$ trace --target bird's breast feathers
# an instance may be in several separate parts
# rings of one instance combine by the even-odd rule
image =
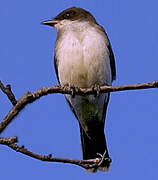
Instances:
[[[88,28],[83,31],[69,31],[65,32],[61,38],[60,38],[58,43],[56,43],[55,54],[57,61],[58,76],[61,85],[71,85],[84,88],[91,87],[95,85],[95,84],[102,85],[106,84],[111,85],[112,78],[111,75],[111,69],[110,64],[109,51],[107,47],[107,40],[105,35],[97,32],[92,28]]]

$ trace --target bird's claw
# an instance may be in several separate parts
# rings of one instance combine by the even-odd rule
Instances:
[[[75,96],[75,87],[74,86],[70,87],[70,89],[72,98],[76,97]]]
[[[72,98],[76,97],[75,96],[75,92],[77,91],[77,87],[74,86],[69,83],[69,84],[64,86],[64,88],[69,90],[71,93]]]
[[[94,93],[94,96],[97,97],[99,96],[100,92],[100,85],[95,84],[92,88]]]

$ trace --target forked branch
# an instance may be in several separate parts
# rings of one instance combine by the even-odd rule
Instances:
[[[16,100],[15,96],[12,91],[10,85],[4,86],[2,82],[0,80],[0,88],[2,92],[6,94],[13,106],[8,113],[1,122],[0,125],[0,132],[1,134],[4,130],[9,124],[18,114],[24,107],[30,103],[31,103],[40,98],[49,94],[59,93],[62,94],[69,94],[74,96],[77,95],[81,95],[83,96],[93,94],[98,94],[98,88],[89,88],[85,89],[76,87],[71,87],[65,86],[67,87],[55,86],[41,88],[32,93],[30,92],[26,92],[22,97],[17,100]],[[24,154],[31,157],[42,161],[55,162],[69,163],[81,166],[82,167],[87,169],[92,168],[96,168],[102,164],[104,156],[103,157],[98,159],[98,158],[90,160],[75,160],[63,158],[58,158],[52,157],[52,155],[51,154],[46,156],[40,155],[32,152],[28,150],[22,146],[21,147],[16,144],[17,140],[18,141],[17,137],[5,137],[7,138],[1,137],[0,140],[0,144],[5,145],[16,151]],[[117,86],[101,86],[99,89],[99,93],[113,92],[129,90],[147,89],[152,88],[158,88],[158,81],[154,81],[154,82],[138,84],[127,85]]]

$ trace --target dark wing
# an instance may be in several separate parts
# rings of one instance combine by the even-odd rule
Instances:
[[[112,76],[112,80],[115,80],[116,78],[116,73],[115,60],[114,55],[112,50],[111,45],[106,32],[105,31],[103,27],[98,24],[97,23],[97,28],[103,33],[104,33],[107,39],[108,43],[107,47],[109,51],[110,63]]]
[[[112,75],[112,80],[116,80],[116,71],[115,60],[113,52],[109,41],[108,49],[109,51],[110,63]]]
[[[54,65],[57,78],[57,79],[60,85],[58,73],[58,67],[57,69],[58,65],[58,62],[55,54],[54,57]]]
[[[111,46],[110,41],[108,37],[106,31],[105,33],[105,29],[104,32],[107,38],[108,42],[108,46],[107,46],[109,51],[110,63],[112,76],[112,80],[116,80],[116,71],[115,60],[113,52]]]

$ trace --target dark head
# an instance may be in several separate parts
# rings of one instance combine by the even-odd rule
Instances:
[[[49,20],[42,22],[42,24],[52,26],[56,28],[56,29],[60,29],[58,28],[61,27],[65,24],[67,24],[71,22],[80,21],[80,22],[82,21],[86,21],[96,23],[96,21],[94,17],[93,17],[91,13],[81,8],[71,7],[73,8],[69,8],[63,11],[57,15],[54,19],[50,20]]]

